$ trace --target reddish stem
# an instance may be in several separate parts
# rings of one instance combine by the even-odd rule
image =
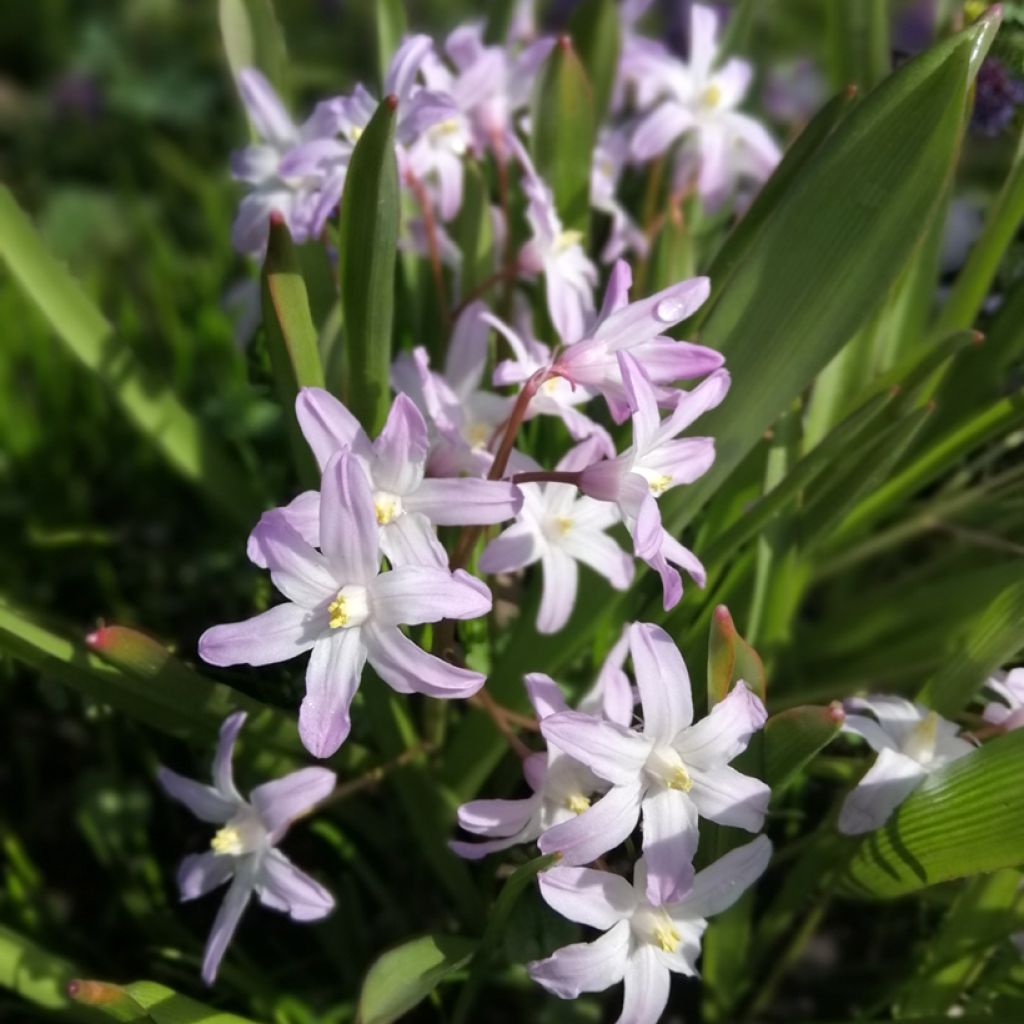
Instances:
[[[437,294],[443,329],[446,335],[450,331],[452,319],[444,284],[443,268],[441,260],[436,221],[430,199],[422,182],[412,172],[407,172],[406,180],[421,210],[426,238],[429,260]]]
[[[537,471],[515,474],[511,479],[514,484],[551,482],[558,483],[564,483],[578,486],[580,481],[581,473],[577,471]]]

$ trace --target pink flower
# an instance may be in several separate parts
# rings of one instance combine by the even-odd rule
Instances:
[[[349,707],[367,660],[384,681],[401,693],[418,692],[441,698],[469,697],[483,685],[484,676],[452,665],[421,650],[398,626],[478,617],[490,611],[491,597],[485,585],[461,570],[451,574],[445,568],[408,565],[381,574],[379,565],[380,531],[371,488],[355,454],[345,450],[332,456],[324,470],[319,506],[319,551],[299,534],[281,510],[262,517],[257,542],[276,586],[289,600],[245,621],[212,627],[199,638],[199,654],[209,663],[222,666],[238,664],[263,665],[287,660],[311,650],[306,676],[306,695],[300,709],[299,732],[309,752],[324,758],[338,749],[350,730]]]
[[[158,772],[158,782],[169,796],[185,805],[199,820],[220,826],[212,839],[209,851],[184,857],[177,874],[182,901],[195,899],[231,880],[207,942],[202,969],[203,981],[212,986],[221,960],[252,894],[266,906],[286,913],[296,921],[312,921],[323,917],[333,909],[334,899],[322,886],[295,866],[277,847],[294,820],[306,814],[335,788],[335,773],[320,767],[308,767],[256,787],[247,801],[240,796],[233,779],[232,757],[235,740],[246,719],[245,712],[235,712],[223,722],[213,766],[213,786],[188,779],[162,766]]]

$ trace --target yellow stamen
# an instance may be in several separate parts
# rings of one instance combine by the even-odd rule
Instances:
[[[359,126],[353,126],[349,133],[350,138],[353,143],[358,142],[364,131],[364,128]]]
[[[684,766],[678,765],[673,772],[667,783],[669,788],[683,792],[689,792],[693,786],[693,781]]]
[[[388,497],[378,497],[375,501],[375,509],[376,519],[379,525],[387,525],[395,519],[399,511],[398,502],[396,499]]]
[[[572,529],[574,524],[572,518],[568,517],[555,517],[555,524],[562,535],[566,534]]]
[[[657,923],[654,930],[654,937],[660,949],[667,953],[673,953],[677,950],[680,943],[681,937],[679,933],[673,925],[667,920]]]
[[[554,243],[554,252],[560,253],[580,243],[583,237],[582,232],[575,230],[563,230]]]
[[[224,855],[239,855],[242,850],[242,838],[237,828],[229,825],[223,827],[214,835],[210,845],[215,854]]]
[[[713,108],[717,106],[721,99],[722,94],[719,86],[713,83],[706,88],[701,96],[701,101],[703,105],[709,108]]]
[[[567,798],[565,805],[573,814],[581,814],[591,806],[590,800],[581,794],[573,794]]]
[[[329,623],[330,628],[335,629],[345,626],[348,622],[349,616],[346,607],[346,599],[339,593],[335,600],[328,605]]]
[[[458,120],[454,118],[450,118],[443,121],[434,126],[432,130],[436,135],[445,135],[457,133],[460,129],[460,124]]]
[[[649,480],[649,489],[654,496],[659,496],[665,492],[672,484],[672,477],[664,475],[658,475]]]
[[[476,422],[471,424],[466,428],[465,435],[468,442],[472,448],[481,448],[486,446],[493,430],[485,423]]]

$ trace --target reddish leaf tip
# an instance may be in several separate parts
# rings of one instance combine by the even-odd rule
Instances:
[[[105,626],[100,627],[86,635],[85,640],[86,645],[92,649],[99,650],[105,646],[108,639],[109,628]]]
[[[846,715],[845,709],[841,701],[835,700],[828,705],[826,710],[829,718],[838,725],[844,724]]]
[[[277,210],[272,210],[269,216],[269,222],[272,227],[283,227],[285,224],[285,219],[283,214]]]
[[[382,102],[392,111],[396,111],[399,102],[397,96],[390,94]]]
[[[714,616],[719,625],[725,628],[733,629],[733,620],[727,606],[723,605],[718,605],[714,611]]]
[[[557,43],[558,47],[564,51],[568,51],[572,49],[572,37],[568,34],[562,34],[559,38]]]
[[[77,979],[73,979],[67,983],[66,990],[67,995],[74,1000],[78,996],[82,988],[82,982]]]
[[[850,83],[845,87],[844,93],[847,99],[852,99],[859,93],[859,86],[855,83]]]
[[[977,330],[971,331],[972,342],[976,345],[981,345],[985,341],[986,335],[982,332]]]

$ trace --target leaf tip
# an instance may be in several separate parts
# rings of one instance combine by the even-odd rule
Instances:
[[[974,329],[971,333],[971,340],[974,345],[979,346],[985,341],[986,335],[982,332]]]
[[[284,216],[280,211],[275,209],[270,212],[269,217],[269,223],[272,228],[281,228],[285,226],[285,220]]]
[[[856,82],[852,82],[847,84],[844,91],[844,95],[848,101],[855,98],[860,90]]]
[[[561,50],[567,52],[572,50],[572,37],[568,34],[563,34],[558,38],[557,45]]]
[[[122,995],[122,990],[118,986],[103,982],[83,979],[72,979],[67,983],[66,992],[71,999],[80,1004],[98,1006],[116,1002]]]
[[[841,726],[845,722],[846,714],[845,709],[841,701],[837,700],[833,700],[826,708],[826,714],[830,721],[837,725]]]
[[[389,110],[394,111],[397,109],[398,103],[398,97],[392,94],[387,95],[383,101]]]
[[[735,626],[731,614],[725,605],[718,605],[714,611],[714,617],[717,627],[726,634],[730,635],[735,633]]]

